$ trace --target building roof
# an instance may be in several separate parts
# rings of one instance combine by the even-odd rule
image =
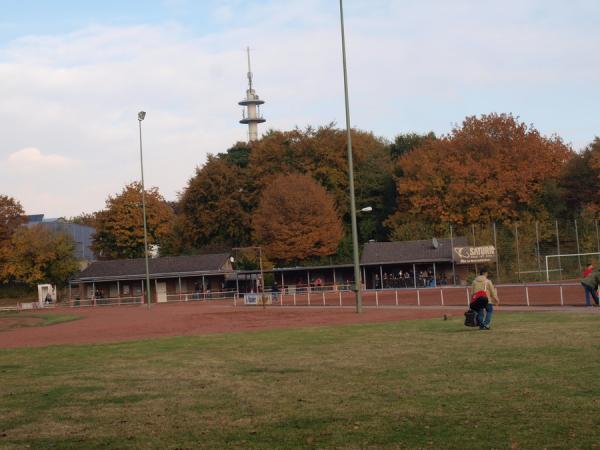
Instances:
[[[92,244],[93,236],[96,230],[92,227],[63,221],[58,219],[45,219],[39,221],[35,220],[31,220],[24,225],[28,227],[42,226],[47,229],[69,235],[74,240],[74,249],[73,253],[74,257],[80,260],[91,261],[96,260],[96,256],[92,249]],[[43,217],[43,214],[37,216]]]
[[[455,237],[452,242],[450,239],[437,239],[437,247],[435,249],[433,240],[401,241],[395,242],[369,242],[364,245],[360,265],[416,263],[435,262],[452,262],[452,243],[456,246],[463,246],[468,245],[468,241],[466,237]]]
[[[43,221],[44,215],[45,214],[35,214],[33,215],[26,215],[27,223],[40,223]]]
[[[227,264],[230,256],[227,252],[219,254],[212,254],[188,256],[160,257],[149,260],[149,274],[154,278],[170,277],[184,275],[190,276],[195,274],[199,275],[217,272],[221,273],[230,271]],[[145,277],[145,258],[137,258],[94,262],[81,272],[77,281],[95,281],[117,279],[139,279]]]
[[[274,267],[270,272],[283,272],[304,271],[315,271],[324,270],[339,269],[352,268],[354,264],[348,263],[344,264],[331,265],[311,266],[301,266],[279,267]]]

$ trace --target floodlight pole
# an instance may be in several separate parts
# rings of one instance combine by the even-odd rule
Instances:
[[[143,220],[144,240],[145,267],[146,273],[146,288],[147,308],[150,309],[151,295],[149,272],[148,243],[147,245],[147,220],[146,216],[145,193],[143,161],[142,140],[142,121],[144,120],[146,113],[142,111],[138,112],[139,131],[140,153],[141,175],[142,199]]]
[[[354,277],[354,289],[356,298],[356,312],[361,314],[362,310],[361,277],[360,270],[357,224],[354,185],[353,164],[350,117],[348,88],[346,55],[343,12],[343,2],[340,0],[340,13],[341,35],[342,46],[343,68],[345,103],[346,129],[347,135],[347,147],[348,169],[351,217],[353,253]]]

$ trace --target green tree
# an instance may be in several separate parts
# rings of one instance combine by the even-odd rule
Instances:
[[[62,287],[67,283],[69,278],[79,270],[79,265],[73,254],[74,242],[68,235],[50,230],[42,225],[37,225],[32,227],[22,227],[15,231],[11,239],[9,248],[5,250],[6,262],[2,271],[2,277],[4,281],[13,281],[30,285],[35,285],[39,283],[51,283]]]
[[[221,153],[217,155],[220,159],[224,160],[227,164],[243,168],[247,167],[249,160],[251,150],[247,143],[242,142],[238,142],[224,153]]]
[[[414,132],[412,133],[405,133],[396,136],[394,140],[389,146],[389,151],[392,158],[396,159],[405,155],[427,142],[436,139],[435,133],[431,132],[424,134],[419,134]]]
[[[206,164],[201,168],[196,168],[196,174],[188,182],[187,186],[180,197],[179,203],[183,216],[181,227],[181,233],[185,241],[189,242],[192,247],[198,248],[213,244],[227,244],[233,246],[240,246],[247,245],[251,239],[251,213],[257,202],[256,189],[252,181],[248,179],[245,170],[235,165],[229,164],[226,159],[209,155]]]
[[[72,217],[68,220],[69,222],[81,225],[88,226],[95,228],[97,224],[96,223],[98,213],[95,212],[91,213],[81,213],[80,215]]]
[[[579,154],[574,155],[572,159],[567,162],[562,173],[555,197],[547,202],[556,205],[559,201],[562,207],[563,216],[569,216],[576,217],[586,210],[594,215],[600,215],[600,200],[598,194],[600,191],[600,138],[594,138],[596,139]]]
[[[144,256],[144,240],[141,183],[135,182],[126,186],[121,193],[115,196],[109,196],[106,202],[106,208],[96,214],[96,231],[94,235],[92,248],[102,258],[108,259],[127,258],[136,258]],[[156,244],[160,246],[163,239],[171,233],[175,213],[156,188],[151,188],[145,193],[146,206],[148,245]]]

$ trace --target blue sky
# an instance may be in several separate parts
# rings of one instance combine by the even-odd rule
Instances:
[[[146,183],[158,187],[167,199],[174,199],[209,153],[219,153],[246,136],[246,129],[237,122],[242,114],[237,102],[246,92],[244,47],[252,47],[255,88],[266,103],[263,108],[268,128],[285,129],[344,121],[338,9],[336,0],[243,1],[239,0],[206,1],[174,0],[120,1],[0,0],[0,192],[19,199],[28,213],[67,216],[101,209],[107,196],[119,192],[124,185],[139,178],[136,111],[144,109],[149,113],[144,124]],[[345,0],[352,124],[388,139],[406,131],[447,133],[466,116],[500,111],[513,114],[548,135],[556,133],[579,150],[600,134],[596,110],[599,103],[600,55],[600,1],[489,0],[371,0]]]

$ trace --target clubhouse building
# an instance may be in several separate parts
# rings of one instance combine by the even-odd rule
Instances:
[[[452,239],[440,239],[394,242],[369,242],[364,245],[360,262],[361,282],[363,289],[382,289],[419,288],[465,284],[468,275],[474,268],[473,263],[491,261],[489,253],[483,258],[482,251],[495,253],[493,246],[479,247],[469,247],[466,236]],[[202,255],[152,258],[149,262],[152,302],[183,301],[232,296],[238,293],[253,292],[261,282],[261,273],[257,270],[235,270],[231,253],[219,253]],[[71,298],[83,301],[123,300],[139,298],[144,295],[146,275],[145,259],[99,261],[93,262],[70,282]],[[309,267],[276,267],[263,272],[268,292],[276,281],[279,289],[289,292],[300,292],[308,290],[348,290],[354,282],[354,267],[350,264]],[[471,253],[480,259],[470,258]]]

